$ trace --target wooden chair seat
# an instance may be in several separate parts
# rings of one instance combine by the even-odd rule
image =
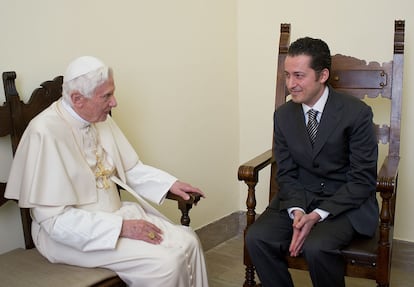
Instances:
[[[377,258],[377,253],[379,238],[379,231],[377,230],[373,238],[357,238],[352,241],[350,245],[343,249],[341,251],[347,262],[355,265],[356,264],[367,265],[375,267]]]
[[[112,286],[103,284],[109,284],[110,280],[116,278],[116,273],[107,269],[99,268],[84,268],[63,264],[52,264],[38,252],[35,248],[31,249],[23,249],[19,248],[3,254],[0,257],[0,285],[9,287],[18,286],[44,287],[45,286],[78,286],[80,287],[97,285],[100,286]]]

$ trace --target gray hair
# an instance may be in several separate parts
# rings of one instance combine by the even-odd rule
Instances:
[[[63,83],[62,88],[62,94],[63,98],[68,104],[72,105],[71,95],[75,92],[77,92],[87,98],[91,98],[93,96],[96,89],[98,87],[107,81],[111,77],[113,77],[113,72],[112,68],[104,66],[106,67],[101,67],[88,73],[82,75],[73,79]]]

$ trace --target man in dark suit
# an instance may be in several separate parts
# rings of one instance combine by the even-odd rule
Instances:
[[[260,279],[264,287],[279,286],[294,286],[284,257],[288,254],[294,256],[303,255],[308,263],[313,286],[324,287],[338,287],[345,286],[344,273],[344,260],[338,251],[345,246],[356,236],[373,236],[378,224],[378,206],[375,195],[378,151],[371,108],[363,102],[351,96],[340,94],[327,85],[330,73],[331,59],[329,47],[323,40],[304,37],[291,44],[285,62],[286,84],[292,99],[276,110],[274,117],[274,152],[278,167],[277,178],[281,190],[256,222],[249,228],[246,238],[247,247]]]

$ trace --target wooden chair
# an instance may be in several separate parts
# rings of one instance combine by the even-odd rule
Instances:
[[[56,286],[60,284],[67,286],[119,287],[127,285],[113,272],[102,268],[84,268],[62,264],[51,264],[35,248],[31,235],[31,218],[29,208],[20,208],[25,245],[25,249],[16,249],[0,255],[0,286]],[[55,101],[61,97],[63,76],[59,76],[50,81],[43,82],[40,87],[34,90],[28,102],[24,103],[20,99],[15,84],[16,72],[4,72],[3,79],[6,101],[0,108],[0,137],[10,135],[13,155],[24,131],[31,119]],[[188,226],[190,222],[189,211],[194,203],[200,201],[200,196],[192,194],[190,199],[186,201],[173,194],[169,193],[166,198],[178,201],[178,207],[181,211],[181,224]],[[0,207],[8,201],[4,196],[6,183],[0,182]]]
[[[388,124],[376,124],[377,140],[383,144],[388,144],[388,152],[378,172],[377,191],[381,198],[380,202],[379,227],[373,239],[355,239],[342,253],[347,263],[346,268],[346,276],[365,278],[376,280],[378,286],[384,287],[390,285],[391,260],[395,206],[397,191],[398,168],[400,157],[400,131],[404,51],[404,32],[405,24],[404,20],[395,20],[393,59],[381,65],[376,62],[367,63],[357,58],[338,54],[333,56],[330,83],[336,90],[347,93],[362,99],[366,97],[374,99],[382,98],[390,101],[390,118]],[[258,182],[260,170],[269,165],[271,166],[270,194],[269,201],[273,198],[279,190],[276,176],[277,167],[271,149],[240,166],[238,170],[238,178],[246,183],[248,187],[247,202],[247,223],[244,234],[255,220],[256,214],[255,210],[256,204],[255,187]],[[287,92],[284,79],[284,62],[290,42],[290,24],[281,24],[275,102],[275,110],[286,101]],[[246,267],[245,281],[243,286],[256,286],[255,277],[255,268],[252,263],[245,245],[244,247],[244,263]],[[303,257],[287,257],[289,268],[307,270],[307,264]]]

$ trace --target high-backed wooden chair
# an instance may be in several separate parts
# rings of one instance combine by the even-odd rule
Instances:
[[[25,245],[25,249],[16,249],[0,255],[0,286],[59,286],[69,286],[121,287],[126,285],[114,272],[101,268],[84,268],[62,264],[51,264],[35,249],[31,234],[31,218],[29,208],[20,208]],[[20,100],[15,84],[16,72],[4,72],[3,79],[6,101],[0,108],[0,136],[10,136],[13,154],[16,150],[24,131],[31,119],[55,101],[61,97],[63,76],[59,76],[50,81],[43,82],[39,88],[35,89],[27,103]],[[178,201],[178,207],[181,211],[181,224],[188,226],[190,222],[189,211],[194,203],[198,202],[201,196],[191,194],[191,198],[186,201],[173,194],[168,193],[167,198]],[[4,197],[6,182],[0,182],[0,207],[8,201]]]
[[[395,20],[393,57],[391,61],[381,64],[374,62],[367,63],[366,61],[350,56],[346,56],[338,54],[332,57],[332,64],[331,75],[329,84],[337,90],[363,99],[367,97],[374,99],[382,98],[389,100],[390,112],[390,117],[387,123],[376,124],[377,139],[379,143],[388,145],[388,151],[383,163],[378,165],[377,193],[381,198],[380,202],[379,227],[373,239],[355,239],[342,253],[347,263],[346,268],[346,276],[365,278],[376,280],[378,286],[384,287],[390,285],[391,260],[395,207],[397,188],[398,168],[400,157],[400,130],[403,72],[404,48],[404,34],[405,22],[401,20]],[[240,166],[238,170],[238,178],[246,183],[248,187],[247,202],[247,225],[245,229],[245,234],[250,225],[255,221],[256,214],[255,210],[256,204],[255,187],[258,182],[260,170],[271,164],[270,200],[276,195],[279,189],[276,177],[277,167],[271,149]],[[286,102],[287,92],[284,77],[284,63],[290,43],[290,24],[281,24],[276,85],[275,109]],[[246,269],[244,286],[256,286],[255,277],[255,270],[245,245],[244,250],[244,262]],[[289,268],[307,270],[307,264],[303,257],[287,257]]]

